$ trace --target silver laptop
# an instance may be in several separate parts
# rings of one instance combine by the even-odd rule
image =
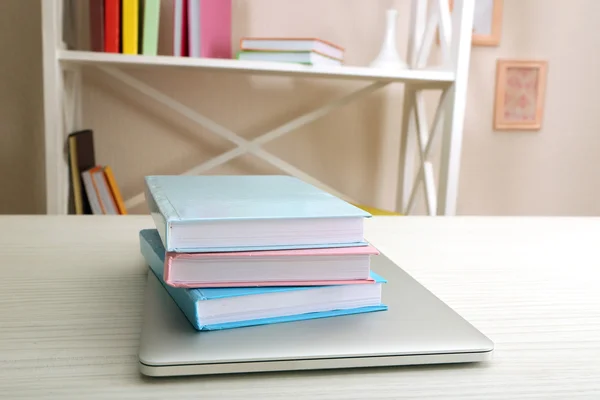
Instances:
[[[389,281],[383,287],[383,302],[390,307],[387,311],[208,332],[198,332],[193,328],[154,275],[149,271],[145,300],[144,318],[139,355],[140,370],[143,374],[151,376],[170,376],[296,370],[323,369],[451,363],[478,362],[491,359],[494,344],[490,340],[386,257],[380,255],[372,258],[372,269]]]

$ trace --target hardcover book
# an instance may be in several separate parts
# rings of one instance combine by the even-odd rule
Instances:
[[[141,240],[146,241],[163,263],[164,267],[163,271],[165,283],[174,287],[198,288],[219,287],[307,286],[313,286],[374,283],[374,279],[370,276],[370,256],[379,254],[375,248],[369,245],[344,248],[332,248],[239,252],[203,253],[166,253],[158,233],[155,229],[142,230]]]
[[[367,246],[363,233],[363,222],[370,214],[357,207],[294,177],[277,175],[239,176],[149,176],[145,178],[146,188],[146,201],[167,252],[218,252],[333,247]]]
[[[188,11],[189,57],[197,57],[230,59],[232,56],[231,30],[232,14],[232,7],[231,0],[188,0],[189,7]]]
[[[344,48],[327,41],[316,38],[300,38],[254,37],[245,37],[240,39],[240,49],[247,51],[256,51],[267,52],[271,51],[278,52],[315,52],[341,61],[344,57]]]
[[[245,61],[253,61],[276,62],[293,63],[317,66],[340,66],[343,64],[340,60],[328,57],[316,52],[293,52],[271,51],[241,51],[237,53],[237,59]]]

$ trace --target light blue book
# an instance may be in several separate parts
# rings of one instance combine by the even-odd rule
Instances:
[[[311,185],[291,176],[265,175],[261,176],[149,176],[145,178],[146,201],[165,247],[170,252],[213,252],[363,246],[367,245],[363,236],[363,220],[371,214]]]
[[[161,241],[154,229],[142,230],[139,235],[141,252],[150,268],[195,329],[201,331],[226,329],[321,318],[388,310],[386,305],[381,304],[381,292],[384,279],[371,271],[375,283],[370,284],[339,285],[335,286],[260,287],[204,289],[191,289],[177,288],[167,285],[163,278],[165,252]]]

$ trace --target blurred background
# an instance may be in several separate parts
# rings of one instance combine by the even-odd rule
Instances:
[[[600,215],[600,122],[596,90],[600,90],[600,35],[596,24],[600,9],[599,0],[566,2],[558,0],[504,0],[501,39],[498,46],[472,46],[457,215]],[[400,125],[402,117],[403,86],[393,84],[266,145],[266,149],[338,190],[367,205],[391,210],[395,205]],[[130,92],[101,71],[90,67],[83,70],[83,126],[93,129],[97,163],[112,167],[124,199],[143,191],[143,175],[180,173],[234,146],[217,138],[153,103]],[[1,0],[0,5],[0,214],[39,214],[45,212],[41,1],[37,0]],[[153,68],[131,74],[248,139],[360,87],[365,83],[318,79],[237,75],[180,69]],[[233,0],[232,45],[237,48],[241,36],[318,37],[345,47],[345,64],[367,66],[380,50],[385,24],[385,11],[391,7],[398,9],[398,49],[403,56],[406,52],[410,0],[302,0]],[[547,60],[548,72],[542,129],[535,131],[494,131],[493,126],[496,62],[500,58]],[[247,155],[210,172],[220,174],[256,174],[279,173],[276,169]],[[164,0],[161,6],[161,25],[173,6]],[[143,204],[128,211],[132,214],[147,213]],[[166,43],[161,39],[158,54],[165,52]],[[433,96],[427,106],[435,106]]]

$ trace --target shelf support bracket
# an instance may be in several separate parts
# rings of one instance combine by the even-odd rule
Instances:
[[[255,139],[249,141],[212,120],[152,87],[117,69],[109,67],[98,67],[105,73],[168,108],[176,112],[217,135],[234,143],[237,147],[211,159],[183,173],[183,175],[198,175],[225,163],[246,153],[250,153],[285,172],[290,175],[297,177],[349,202],[354,202],[350,198],[274,155],[262,149],[261,146],[275,139],[295,130],[324,116],[336,109],[356,99],[367,95],[385,86],[390,82],[382,81],[373,83],[332,101],[275,128],[265,132]],[[132,208],[143,203],[145,194],[139,193],[126,201],[126,208]]]

